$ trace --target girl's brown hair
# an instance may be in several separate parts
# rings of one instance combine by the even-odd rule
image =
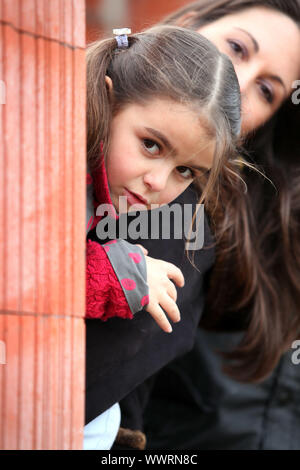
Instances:
[[[95,42],[88,47],[87,54],[87,119],[88,139],[87,144],[88,164],[91,169],[98,165],[100,144],[102,140],[105,157],[108,151],[111,118],[124,106],[134,103],[144,103],[154,98],[168,99],[185,104],[198,114],[207,131],[208,136],[216,138],[216,147],[213,164],[201,200],[207,199],[218,187],[220,175],[227,168],[235,168],[237,159],[236,146],[240,130],[240,95],[238,81],[232,64],[226,55],[220,53],[212,43],[198,33],[174,26],[157,26],[141,33],[129,36],[129,48],[119,50],[115,38]],[[105,76],[112,78],[113,92],[109,93],[105,85]]]
[[[217,244],[217,261],[211,277],[206,311],[202,323],[205,328],[226,329],[231,325],[240,325],[246,331],[239,346],[229,354],[223,353],[223,357],[234,360],[226,364],[223,370],[239,381],[260,381],[272,372],[283,353],[288,350],[300,331],[300,156],[299,143],[300,107],[287,100],[269,122],[252,135],[244,145],[247,153],[273,183],[252,173],[246,167],[242,174],[248,189],[247,194],[237,194],[225,180],[220,186],[221,192],[217,212],[213,215]],[[192,3],[165,19],[164,23],[174,24],[179,23],[193,30],[231,13],[258,6],[274,9],[290,17],[299,25],[300,21],[300,0],[203,0]]]

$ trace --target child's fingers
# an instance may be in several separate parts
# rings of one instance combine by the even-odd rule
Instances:
[[[167,276],[175,282],[179,287],[183,287],[185,282],[184,277],[181,270],[177,267],[171,263],[168,263]]]
[[[176,303],[177,299],[177,290],[173,282],[169,280],[169,284],[167,288],[167,293]]]
[[[155,305],[149,305],[146,309],[160,327],[164,331],[168,333],[172,332],[172,328],[165,314],[162,309],[158,304],[153,304]]]
[[[160,298],[159,303],[162,308],[173,322],[179,322],[180,320],[180,313],[179,309],[177,305],[174,301],[169,295],[165,294]]]
[[[135,246],[139,246],[142,250],[144,255],[148,255],[148,250],[143,247],[142,245],[138,244]]]

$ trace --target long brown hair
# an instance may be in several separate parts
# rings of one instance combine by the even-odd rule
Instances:
[[[87,141],[88,165],[93,170],[99,163],[99,150],[101,140],[105,157],[109,147],[110,124],[112,117],[125,106],[131,103],[144,103],[153,98],[164,98],[185,104],[197,113],[207,130],[208,135],[212,134],[216,140],[216,148],[213,163],[201,201],[206,199],[218,189],[220,173],[236,168],[237,160],[236,145],[238,141],[241,123],[240,114],[240,95],[238,81],[232,64],[226,55],[220,53],[212,43],[202,36],[186,29],[172,26],[157,26],[141,33],[129,36],[129,48],[119,50],[115,39],[107,39],[95,42],[88,47],[87,54],[87,123],[88,137]],[[109,94],[105,85],[105,76],[111,77],[113,85],[113,94]]]
[[[246,194],[238,194],[226,180],[221,181],[218,211],[213,214],[212,221],[217,241],[216,263],[210,280],[206,311],[201,325],[210,329],[226,329],[230,325],[239,324],[245,331],[243,339],[237,348],[230,353],[223,353],[224,358],[232,359],[222,369],[237,380],[257,382],[268,376],[277,364],[282,354],[291,347],[292,341],[299,335],[300,329],[300,149],[299,141],[300,107],[287,100],[269,122],[252,135],[244,145],[247,152],[246,158],[250,157],[273,183],[244,168],[243,175],[248,189]],[[202,0],[190,4],[165,19],[163,23],[176,24],[180,18],[184,20],[184,26],[193,30],[229,14],[252,7],[261,6],[277,10],[290,17],[299,25],[300,21],[300,0]]]

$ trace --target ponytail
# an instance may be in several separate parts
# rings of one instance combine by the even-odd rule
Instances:
[[[110,63],[111,63],[117,44],[114,38],[91,44],[87,51],[87,158],[89,167],[91,170],[97,167],[99,159],[100,142],[103,141],[103,153],[106,157],[108,147],[109,135],[112,111],[111,97],[105,83],[105,77]]]

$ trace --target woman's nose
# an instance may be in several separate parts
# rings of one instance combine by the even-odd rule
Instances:
[[[152,192],[159,192],[165,189],[169,176],[170,171],[166,168],[163,168],[159,167],[152,171],[147,172],[144,177],[144,182]]]
[[[258,69],[244,66],[245,67],[241,66],[236,70],[238,78],[241,94],[241,99],[242,121],[248,118],[256,104],[256,100],[255,85],[257,74],[257,70]]]
[[[241,94],[242,99],[245,98],[247,98],[247,95],[249,95],[250,90],[253,79],[247,72],[247,70],[242,70],[240,69],[238,74],[238,78]]]
[[[242,97],[247,98],[251,92],[256,83],[257,79],[263,71],[260,62],[255,62],[253,63],[244,63],[241,65],[235,65],[235,69],[238,79],[241,93]]]

